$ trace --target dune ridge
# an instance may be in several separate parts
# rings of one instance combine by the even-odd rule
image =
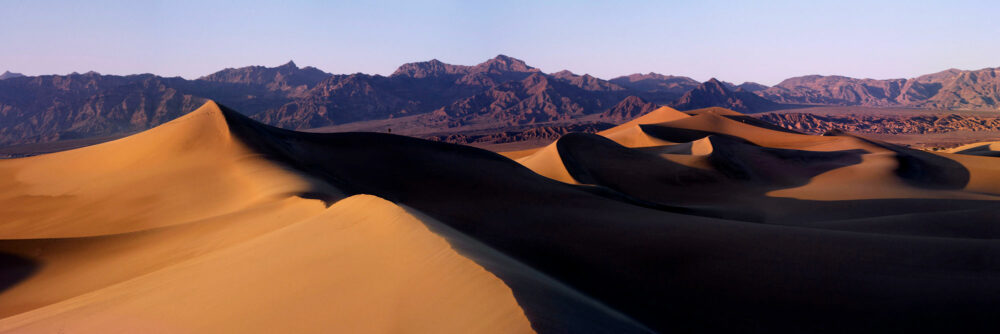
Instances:
[[[424,227],[425,223],[391,203],[371,195],[355,195],[327,205],[304,194],[320,191],[343,197],[337,189],[267,159],[232,137],[221,107],[210,102],[193,113],[136,136],[73,151],[0,162],[0,169],[10,184],[3,189],[5,203],[29,203],[35,206],[7,206],[1,229],[0,252],[36,261],[34,273],[0,293],[0,332],[47,332],[70,329],[74,332],[222,332],[327,331],[392,332],[404,329],[413,332],[534,332],[505,284],[449,247],[447,242]],[[155,202],[136,207],[126,196],[148,196],[142,200]],[[99,205],[104,203],[115,204],[113,212]],[[64,207],[53,211],[51,201]]]
[[[1000,157],[1000,142],[982,142],[980,143],[975,143],[964,145],[947,150],[946,152],[950,153],[996,157]]]
[[[0,207],[0,238],[47,238],[74,237],[132,232],[166,226],[174,223],[208,218],[252,207],[294,194],[307,193],[322,185],[268,162],[231,136],[225,119],[214,102],[210,102],[198,110],[154,129],[122,139],[85,148],[26,158],[0,161],[0,198],[6,205]],[[337,191],[328,187],[323,191]]]

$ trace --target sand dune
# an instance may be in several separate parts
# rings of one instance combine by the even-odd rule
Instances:
[[[672,143],[645,134],[640,127],[641,125],[662,123],[673,121],[690,117],[690,116],[669,107],[661,107],[642,116],[612,128],[597,133],[627,147],[641,147],[667,145]]]
[[[996,157],[1000,157],[1000,142],[983,142],[979,143],[976,143],[964,145],[946,151],[946,152],[959,154],[972,155]]]
[[[481,267],[452,250],[443,238],[434,234],[405,210],[375,196],[357,195],[340,201],[317,215],[255,235],[242,236],[239,243],[203,251],[183,259],[175,259],[163,268],[3,319],[0,330],[16,332],[55,332],[61,330],[96,333],[121,332],[258,332],[263,333],[286,332],[487,332],[506,333],[533,332],[507,285]],[[128,256],[143,252],[152,258],[165,255],[147,246],[195,239],[213,226],[179,226],[136,238],[143,239],[139,246],[123,235],[114,240],[76,241],[74,258],[92,259],[108,248],[127,243]],[[224,239],[245,229],[242,221],[195,224],[228,225],[225,233],[205,241]],[[148,259],[115,260],[115,270],[149,264]],[[36,292],[60,287],[64,280],[36,287]],[[52,259],[66,258],[62,253]]]
[[[80,149],[27,158],[0,161],[0,200],[6,205],[0,206],[0,239],[82,237],[139,231],[226,214],[281,199],[290,195],[309,192],[319,185],[264,160],[232,137],[217,107],[211,103],[196,111],[149,131],[119,140]]]
[[[556,143],[553,143],[537,150],[532,154],[516,159],[520,163],[526,167],[537,173],[562,182],[572,184],[579,184],[568,172],[563,161],[559,154]]]
[[[266,126],[211,102],[194,113],[143,133],[100,145],[36,157],[0,161],[0,332],[53,332],[375,332],[601,332],[996,332],[1000,290],[997,233],[1000,229],[1000,167],[995,157],[918,151],[841,132],[812,136],[778,129],[729,110],[713,108],[682,113],[667,107],[598,134],[570,133],[545,148],[502,155],[475,148],[378,133],[300,133]]]
[[[532,332],[530,326],[506,285],[474,262],[453,251],[447,242],[403,209],[374,196],[351,196],[326,208],[322,201],[297,196],[319,190],[338,194],[338,190],[266,160],[232,137],[219,107],[211,103],[193,113],[145,133],[106,144],[56,154],[0,162],[7,185],[3,188],[5,204],[0,252],[31,260],[35,267],[29,277],[0,294],[0,331],[9,332],[228,332],[396,332]]]

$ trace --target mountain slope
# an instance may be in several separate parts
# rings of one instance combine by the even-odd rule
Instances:
[[[3,72],[5,73],[0,74],[0,80],[8,79],[12,78],[23,77],[24,75],[20,73],[16,73],[8,71]]]
[[[861,105],[872,106],[888,106],[897,104],[896,99],[906,81],[901,79],[889,80],[857,79],[839,76],[823,76],[813,75],[787,79],[768,89],[758,92],[763,97],[779,103],[825,104]]]
[[[987,110],[997,110],[1000,106],[1000,68],[987,68],[982,70],[966,71],[953,69],[909,79],[892,79],[886,80],[860,79],[838,76],[822,76],[816,75],[790,78],[770,88],[756,92],[761,96],[779,103],[850,105],[869,106],[904,106],[929,108]]]
[[[753,82],[744,82],[744,83],[734,86],[733,90],[737,89],[741,89],[745,91],[752,92],[756,92],[766,90],[768,86]]]
[[[597,94],[568,82],[541,74],[535,73],[522,80],[506,83],[448,105],[433,112],[426,117],[427,124],[446,124],[450,127],[454,126],[474,124],[489,124],[494,126],[521,125],[564,120],[605,111],[621,99],[618,91],[612,91],[602,94]]]
[[[590,74],[578,75],[566,70],[565,70],[551,74],[550,76],[585,90],[606,92],[611,91],[624,91],[625,88],[610,82],[588,75]]]
[[[253,66],[227,69],[193,80],[161,77],[149,74],[119,76],[94,73],[9,78],[0,81],[0,146],[80,140],[96,141],[142,131],[187,113],[209,99],[228,105],[260,121],[290,129],[328,128],[358,122],[403,119],[411,125],[422,126],[436,138],[494,135],[450,132],[466,124],[487,124],[486,119],[494,119],[494,134],[528,129],[502,129],[511,124],[528,125],[555,120],[566,124],[547,124],[556,134],[573,129],[599,129],[609,126],[584,116],[603,113],[630,95],[652,103],[686,109],[719,106],[750,112],[777,108],[772,104],[745,93],[753,93],[778,104],[818,104],[951,109],[998,110],[1000,106],[1000,69],[965,71],[952,69],[911,79],[876,80],[829,76],[792,77],[771,88],[750,82],[739,85],[719,81],[728,93],[710,89],[692,92],[703,85],[689,78],[651,73],[630,75],[607,80],[565,71],[546,74],[516,58],[500,55],[476,65],[454,65],[435,60],[403,64],[390,77],[364,74],[332,75],[311,67],[300,68],[292,62],[276,67]],[[534,75],[560,85],[557,93],[538,95],[513,86]],[[488,113],[512,112],[509,116],[496,114],[474,122],[469,114],[482,113],[485,107],[496,109]],[[441,110],[436,116],[424,115]]]
[[[657,108],[656,104],[648,102],[637,96],[629,96],[624,99],[608,110],[600,114],[600,119],[608,121],[617,124],[623,123],[649,113]]]
[[[485,87],[491,87],[509,81],[522,79],[533,73],[541,73],[538,69],[529,66],[522,60],[504,55],[500,55],[474,66],[452,65],[443,63],[435,59],[425,62],[408,63],[399,67],[390,77],[402,78],[425,79],[429,78],[454,82],[452,84]]]
[[[951,71],[919,77],[913,80],[917,84],[926,88],[928,94],[937,91],[924,101],[913,101],[913,104],[921,107],[955,109],[985,109],[1000,110],[1000,68],[989,68],[975,71],[961,71],[957,73]]]
[[[292,129],[304,129],[348,123],[358,121],[393,118],[427,113],[460,99],[468,97],[506,82],[521,80],[531,75],[542,75],[540,71],[515,58],[501,55],[474,66],[449,65],[436,60],[401,65],[390,77],[374,76],[364,74],[336,75],[323,80],[297,100],[260,114],[255,118],[266,123]]]
[[[261,66],[252,66],[240,68],[228,68],[200,78],[197,80],[262,86],[271,91],[284,91],[289,96],[295,97],[301,95],[321,81],[332,75],[312,67],[298,68],[294,62],[290,61],[283,65],[272,68]]]
[[[688,110],[712,107],[720,107],[734,110],[742,112],[760,112],[769,110],[774,108],[778,105],[755,94],[738,89],[734,91],[729,90],[723,83],[713,78],[686,93],[679,99],[669,105],[680,110]]]
[[[639,92],[638,96],[642,97],[647,100],[657,103],[666,104],[681,96],[685,93],[697,87],[700,83],[688,77],[667,75],[650,72],[646,74],[637,73],[608,80],[612,83]]]
[[[138,131],[163,123],[193,110],[203,103],[205,99],[187,92],[181,79],[162,78],[151,75],[140,75],[124,77],[109,76],[91,73],[65,76],[47,76],[12,79],[0,81],[0,125],[0,144],[41,142]]]

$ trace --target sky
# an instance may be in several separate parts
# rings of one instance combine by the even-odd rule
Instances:
[[[952,68],[975,69],[1000,66],[1000,1],[852,1],[512,1],[210,1],[94,1],[0,0],[0,69],[32,75],[95,71],[106,74],[151,73],[193,79],[224,68],[254,65],[277,66],[293,59],[299,66],[314,66],[331,73],[362,73],[389,75],[402,63],[438,59],[447,63],[473,65],[504,53],[549,73],[565,69],[608,79],[625,74],[653,72],[688,76],[701,81],[714,77],[736,83],[751,81],[772,85],[788,77],[816,74],[882,79],[911,77]]]

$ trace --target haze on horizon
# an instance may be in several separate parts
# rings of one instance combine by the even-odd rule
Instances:
[[[6,70],[32,75],[95,71],[106,74],[152,73],[193,79],[227,67],[255,65],[277,66],[290,60],[334,73],[389,74],[402,63],[435,59],[454,64],[475,64],[500,54],[516,57],[548,73],[565,69],[607,78],[639,72],[685,75],[703,81],[713,77],[733,82],[752,81],[772,85],[788,77],[812,74],[841,75],[881,79],[911,77],[952,68],[975,69],[1000,66],[1000,44],[995,41],[1000,25],[993,16],[1000,10],[1000,3],[989,1],[885,1],[875,4],[864,1],[771,1],[765,4],[734,1],[671,2],[633,1],[609,3],[568,1],[469,3],[462,1],[387,1],[374,4],[314,1],[275,2],[257,1],[87,1],[0,1],[0,68]]]

